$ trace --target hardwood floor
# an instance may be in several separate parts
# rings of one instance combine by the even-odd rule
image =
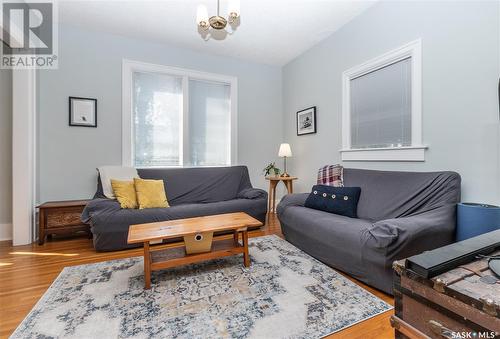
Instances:
[[[92,240],[84,237],[57,239],[49,240],[43,245],[34,244],[14,247],[8,242],[0,242],[0,338],[5,338],[10,335],[48,288],[64,267],[128,257],[142,255],[142,248],[122,251],[99,253],[95,252],[92,246]],[[389,318],[393,311],[388,311],[378,316],[352,326],[328,337],[332,338],[394,338],[394,333],[389,323]],[[282,236],[279,222],[274,214],[269,214],[266,226],[259,230],[250,232],[251,237],[273,234]],[[387,302],[393,305],[393,298],[349,277],[347,277]]]

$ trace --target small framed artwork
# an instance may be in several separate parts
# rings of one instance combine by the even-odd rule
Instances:
[[[314,106],[297,112],[297,136],[316,133],[316,106]]]
[[[92,127],[97,127],[97,99],[76,97],[69,97],[69,126]]]

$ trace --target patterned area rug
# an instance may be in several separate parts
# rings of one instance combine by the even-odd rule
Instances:
[[[143,260],[139,257],[65,268],[34,308],[13,334],[12,338],[188,338],[283,338],[317,338],[337,331],[391,309],[391,306],[350,281],[338,273],[277,236],[266,236],[250,240],[251,268],[244,268],[240,257],[232,257],[156,272],[152,276],[153,289],[143,290]]]

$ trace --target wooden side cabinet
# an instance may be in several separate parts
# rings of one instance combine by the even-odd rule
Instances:
[[[40,245],[44,244],[46,237],[55,234],[70,234],[80,232],[84,232],[91,236],[90,228],[89,225],[82,223],[80,218],[83,210],[86,205],[90,200],[74,200],[70,201],[56,201],[44,203],[38,206],[39,212],[39,239],[38,241]]]

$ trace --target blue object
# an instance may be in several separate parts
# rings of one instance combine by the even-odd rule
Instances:
[[[457,220],[456,241],[464,240],[485,233],[500,229],[500,207],[492,205],[472,203],[459,203],[457,207]]]

